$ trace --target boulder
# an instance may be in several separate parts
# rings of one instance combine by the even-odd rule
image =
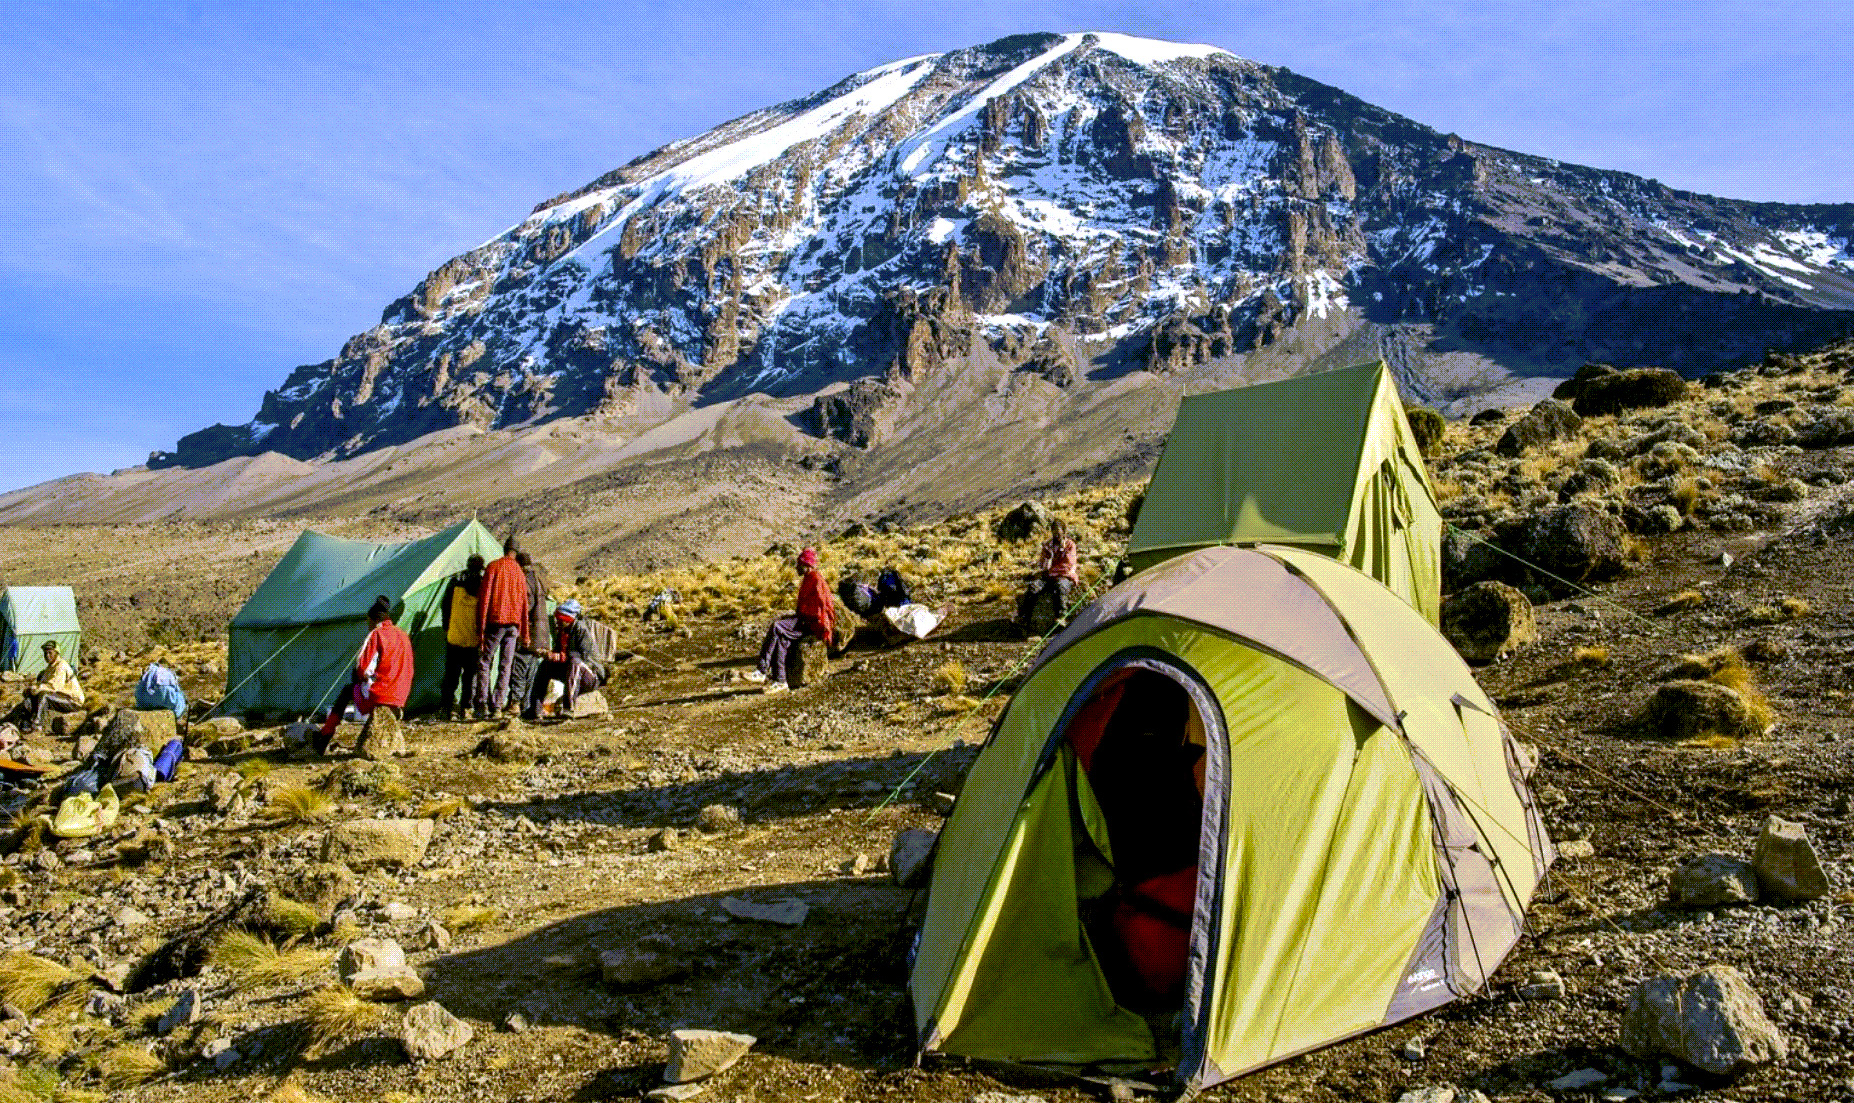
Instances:
[[[214,813],[223,814],[230,812],[241,796],[241,779],[235,774],[227,773],[213,776],[206,781],[203,794],[206,804]]]
[[[400,869],[415,865],[424,857],[433,836],[434,825],[432,819],[371,819],[350,821],[330,829],[323,839],[320,860],[339,863],[358,872],[377,868]]]
[[[1605,510],[1585,503],[1561,505],[1534,516],[1524,525],[1519,556],[1554,576],[1539,579],[1540,584],[1557,592],[1564,589],[1563,581],[1581,585],[1613,579],[1624,573],[1627,564],[1626,551],[1627,536],[1620,521]]]
[[[337,909],[353,900],[357,892],[357,881],[352,871],[345,866],[329,862],[315,862],[309,864],[293,878],[291,886],[298,900],[316,910],[323,923],[329,923]]]
[[[1039,502],[1025,501],[1003,516],[994,526],[994,531],[998,539],[1011,542],[1027,540],[1040,533],[1048,524],[1051,518],[1050,511]]]
[[[474,1038],[474,1029],[467,1023],[455,1017],[435,1001],[415,1005],[407,1011],[401,1025],[400,1040],[405,1053],[412,1061],[428,1061],[442,1058],[460,1050]]]
[[[1800,430],[1794,438],[1796,444],[1806,449],[1823,449],[1840,447],[1854,442],[1854,410],[1836,408],[1827,412],[1812,424]]]
[[[81,712],[72,712],[68,713],[55,713],[48,718],[45,725],[48,735],[58,738],[70,738],[76,736],[81,729],[88,725],[89,717]]]
[[[741,824],[740,812],[732,806],[721,804],[714,804],[703,807],[699,812],[697,818],[697,827],[704,832],[716,833],[738,828]]]
[[[194,724],[191,731],[195,734],[204,733],[205,737],[210,738],[235,736],[243,733],[245,729],[241,720],[232,716],[218,716]]]
[[[1569,402],[1575,398],[1585,383],[1592,379],[1614,374],[1619,370],[1613,366],[1594,362],[1584,364],[1574,373],[1573,377],[1559,384],[1552,393],[1553,398]]]
[[[1664,975],[1644,981],[1630,996],[1622,1017],[1620,1045],[1637,1059],[1666,1054],[1714,1076],[1730,1077],[1788,1056],[1788,1042],[1766,1016],[1760,999],[1738,970],[1728,965],[1714,965],[1686,975]]]
[[[734,918],[777,926],[796,927],[803,924],[808,914],[808,904],[791,898],[773,901],[759,901],[729,896],[722,899],[721,908]]]
[[[678,849],[680,842],[680,833],[674,828],[663,828],[654,833],[647,839],[646,846],[647,852],[666,852]]]
[[[157,751],[178,736],[177,720],[173,712],[163,709],[157,710],[122,710],[130,712],[138,723],[143,745]]]
[[[1566,993],[1566,986],[1561,976],[1553,970],[1540,970],[1531,972],[1527,983],[1519,987],[1518,992],[1521,998],[1534,1001],[1542,1001],[1562,999]]]
[[[407,964],[403,948],[395,941],[388,939],[366,938],[353,941],[344,946],[337,956],[337,973],[340,980],[347,981],[359,974],[369,972],[377,973],[384,970],[403,966]]]
[[[503,763],[523,763],[532,761],[543,752],[544,746],[534,733],[519,721],[511,719],[506,726],[490,733],[477,745],[476,752]]]
[[[1762,725],[1751,707],[1740,693],[1729,687],[1710,682],[1686,680],[1676,680],[1660,685],[1648,702],[1643,719],[1644,725],[1666,738],[1684,740],[1712,736],[1748,738],[1762,733]]]
[[[1667,535],[1679,530],[1686,521],[1677,507],[1664,503],[1648,507],[1643,507],[1632,504],[1625,506],[1623,512],[1623,522],[1628,531],[1639,535],[1650,536]]]
[[[1486,538],[1450,527],[1442,536],[1441,555],[1442,589],[1449,594],[1483,581],[1503,581],[1515,577],[1517,565],[1490,545]]]
[[[417,999],[425,995],[426,987],[417,970],[404,964],[377,969],[360,971],[347,978],[347,984],[360,998],[375,1002],[394,1002]]]
[[[381,761],[406,755],[407,751],[402,721],[397,708],[383,705],[375,708],[364,725],[357,744],[357,753],[361,758],[371,761]]]
[[[1732,856],[1714,853],[1692,858],[1669,875],[1668,900],[1674,905],[1694,907],[1713,907],[1732,904],[1754,903],[1758,896],[1758,883],[1752,865]]]
[[[596,689],[581,694],[576,698],[574,707],[568,714],[570,718],[585,718],[609,715],[611,710],[609,702],[603,694]]]
[[[428,919],[413,936],[415,944],[420,949],[442,952],[450,950],[452,942],[452,936],[449,930],[436,920]]]
[[[1758,887],[1766,896],[1785,901],[1799,902],[1817,899],[1828,894],[1830,887],[1826,874],[1806,830],[1802,825],[1773,815],[1767,818],[1757,843],[1752,862]]]
[[[931,867],[931,861],[938,836],[934,831],[918,828],[909,828],[898,832],[892,844],[889,859],[889,867],[895,883],[903,887],[918,887],[926,883]]]
[[[713,1030],[683,1029],[670,1032],[669,1055],[663,1079],[669,1083],[685,1083],[710,1077],[732,1066],[745,1056],[757,1040],[754,1036]]]
[[[1558,495],[1561,501],[1569,501],[1580,496],[1593,495],[1605,495],[1619,488],[1621,484],[1621,475],[1615,464],[1608,460],[1596,458],[1586,458],[1579,461],[1576,468],[1559,486]]]
[[[1537,640],[1538,633],[1531,603],[1518,589],[1500,582],[1486,581],[1473,584],[1446,599],[1441,611],[1441,627],[1444,635],[1468,663],[1479,665],[1489,663],[1517,647]]]
[[[599,956],[601,977],[606,984],[623,988],[652,986],[677,979],[688,974],[693,967],[689,961],[674,952],[673,945],[665,939],[647,938],[628,946],[602,951]]]
[[[1688,383],[1674,371],[1658,368],[1635,368],[1595,375],[1578,385],[1572,406],[1576,413],[1586,417],[1618,414],[1626,410],[1667,406],[1686,397]]]
[[[1571,406],[1555,399],[1545,399],[1535,405],[1524,415],[1510,425],[1496,443],[1493,449],[1502,456],[1516,457],[1533,448],[1556,441],[1573,438],[1581,428],[1583,420]]]
[[[811,636],[804,636],[791,647],[787,660],[787,686],[793,690],[820,683],[828,675],[830,667],[827,642]]]
[[[200,1020],[202,1009],[202,1001],[198,989],[188,987],[181,992],[173,1005],[159,1017],[155,1027],[155,1034],[164,1037],[185,1026],[192,1025]]]

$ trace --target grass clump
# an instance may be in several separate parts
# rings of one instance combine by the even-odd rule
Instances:
[[[306,824],[316,822],[328,816],[335,808],[334,800],[328,793],[320,789],[302,785],[293,785],[279,788],[272,792],[266,805],[266,812],[269,818],[278,823]]]
[[[1654,610],[1657,615],[1667,615],[1696,608],[1704,604],[1706,597],[1700,590],[1688,589],[1675,595]]]
[[[495,908],[479,905],[461,904],[446,909],[439,915],[443,925],[455,934],[459,934],[485,927],[496,920],[498,913]]]
[[[163,1061],[141,1045],[133,1044],[121,1044],[104,1051],[97,1059],[98,1073],[105,1087],[113,1091],[123,1091],[140,1085],[160,1074],[165,1068]]]
[[[1775,719],[1774,709],[1768,699],[1758,686],[1753,673],[1736,652],[1726,652],[1727,656],[1719,664],[1707,680],[1735,691],[1744,701],[1749,710],[1752,721],[1759,730],[1767,729]]]
[[[1587,668],[1600,668],[1607,667],[1611,661],[1611,654],[1609,648],[1605,646],[1577,646],[1572,653],[1572,662],[1579,666]]]
[[[226,971],[237,988],[244,990],[261,987],[299,983],[326,968],[332,960],[332,954],[306,947],[296,947],[285,950],[247,931],[230,931],[213,946],[211,962]]]
[[[177,1002],[178,997],[166,997],[139,1005],[129,1012],[127,1019],[127,1028],[131,1033],[148,1034],[153,1033],[159,1021]]]
[[[275,770],[277,764],[263,756],[259,755],[242,760],[233,766],[234,771],[247,781],[253,781],[267,776]]]
[[[463,803],[460,799],[453,799],[429,801],[422,806],[417,813],[417,818],[427,818],[440,821],[450,818],[462,810]]]
[[[264,916],[264,925],[268,930],[282,934],[289,940],[296,941],[308,937],[321,927],[322,921],[320,913],[313,907],[273,891],[267,897]]]
[[[76,973],[57,962],[21,951],[11,951],[0,955],[0,998],[30,1015],[44,1008],[59,991],[77,980]]]
[[[964,693],[968,682],[968,672],[962,663],[956,660],[951,660],[934,669],[930,676],[930,685],[935,692],[941,694],[959,695]]]
[[[347,986],[336,984],[319,988],[304,998],[301,1004],[303,1028],[309,1040],[311,1053],[320,1052],[340,1041],[377,1027],[385,1020],[385,1010],[382,1006],[363,999]]]

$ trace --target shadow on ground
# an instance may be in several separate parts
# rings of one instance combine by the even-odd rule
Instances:
[[[524,816],[537,822],[565,821],[634,828],[684,827],[693,824],[702,808],[720,803],[737,809],[745,822],[762,822],[813,813],[823,809],[865,809],[884,803],[900,788],[900,800],[915,800],[938,791],[955,792],[979,749],[974,745],[930,753],[900,753],[884,758],[854,758],[728,774],[685,783],[572,793],[552,798],[482,804],[479,810],[488,815]]]

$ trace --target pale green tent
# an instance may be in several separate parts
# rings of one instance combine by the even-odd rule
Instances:
[[[1169,559],[1108,592],[1050,643],[1017,692],[971,771],[940,839],[910,987],[922,1051],[1109,1070],[1174,1062],[1182,1084],[1199,1088],[1425,1012],[1480,989],[1520,935],[1525,909],[1554,854],[1525,782],[1518,748],[1455,650],[1404,601],[1354,568],[1301,548],[1207,548]]]
[[[1439,624],[1441,519],[1428,474],[1389,372],[1379,362],[1184,399],[1146,496],[1127,553],[1136,571],[1192,548],[1223,544],[1273,543],[1309,548],[1357,567],[1406,599],[1433,624]]]
[[[15,670],[28,677],[36,676],[45,667],[42,645],[48,641],[57,643],[63,657],[75,666],[80,660],[81,629],[73,590],[67,586],[24,587],[11,586],[0,592],[0,670]]]
[[[477,521],[465,521],[425,539],[404,543],[379,543],[342,539],[306,530],[230,623],[228,694],[221,711],[305,715],[337,699],[369,630],[366,613],[378,594],[394,600],[394,621],[412,637],[415,650],[415,675],[409,710],[435,706],[443,665],[445,644],[440,605],[449,577],[462,570],[471,553],[489,560],[501,555],[500,542]]]

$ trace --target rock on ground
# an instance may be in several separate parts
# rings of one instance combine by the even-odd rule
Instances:
[[[1487,581],[1474,584],[1446,599],[1442,607],[1441,625],[1443,633],[1467,662],[1478,665],[1489,663],[1517,647],[1537,640],[1538,633],[1531,603],[1518,589],[1500,582]]]
[[[399,756],[404,756],[407,752],[404,730],[398,709],[388,706],[381,706],[374,709],[363,728],[357,746],[357,752],[362,758],[373,761],[380,761]]]
[[[1751,864],[1728,855],[1714,853],[1699,856],[1686,862],[1669,876],[1668,902],[1679,906],[1708,907],[1755,902],[1758,896],[1758,883]]]
[[[1518,555],[1552,576],[1538,579],[1539,584],[1555,592],[1565,589],[1562,581],[1580,585],[1614,579],[1626,571],[1626,533],[1620,521],[1601,508],[1589,504],[1575,503],[1552,508],[1532,518],[1520,533]]]
[[[1631,995],[1622,1018],[1620,1044],[1632,1056],[1643,1058],[1664,1053],[1715,1076],[1731,1076],[1788,1057],[1788,1042],[1766,1016],[1760,999],[1736,967],[1716,964],[1684,976],[1664,975],[1643,982]]]
[[[401,964],[358,972],[346,978],[350,988],[363,999],[378,1002],[404,1001],[422,997],[427,989],[423,979],[413,967]]]
[[[1529,449],[1555,441],[1573,438],[1581,428],[1583,420],[1567,403],[1553,399],[1545,399],[1508,427],[1495,445],[1495,451],[1502,456],[1517,457]]]
[[[433,836],[434,826],[430,819],[371,819],[347,822],[330,829],[322,841],[321,860],[329,862],[337,862],[358,872],[378,868],[397,869],[415,865],[424,857]]]
[[[1668,739],[1681,740],[1717,735],[1735,738],[1747,738],[1761,734],[1761,727],[1745,699],[1735,689],[1709,682],[1678,680],[1661,685],[1648,702],[1643,719],[1647,727]]]
[[[1037,502],[1025,501],[1006,514],[994,525],[994,532],[1001,541],[1022,541],[1030,538],[1048,524],[1051,515],[1047,507]]]
[[[1806,830],[1802,825],[1773,815],[1767,819],[1757,843],[1752,863],[1759,888],[1767,895],[1781,900],[1797,902],[1813,900],[1826,895],[1831,890],[1827,877]]]
[[[789,899],[764,902],[729,896],[722,899],[721,906],[728,914],[738,919],[780,926],[795,927],[802,925],[808,913],[808,906],[801,901]]]
[[[364,938],[348,943],[338,954],[336,964],[338,977],[345,982],[363,972],[374,972],[406,965],[406,958],[402,947],[392,939]]]
[[[602,978],[605,983],[618,987],[647,987],[676,979],[689,973],[692,967],[690,962],[675,954],[671,943],[661,939],[645,939],[635,944],[603,951],[599,956]]]
[[[474,1038],[474,1029],[467,1023],[457,1018],[435,1001],[414,1005],[407,1011],[401,1024],[400,1041],[406,1055],[413,1061],[427,1061],[440,1059],[461,1049]]]
[[[703,807],[698,813],[696,825],[702,831],[712,833],[726,831],[740,826],[741,818],[738,810],[728,805],[714,804]]]
[[[1578,387],[1572,407],[1581,416],[1590,417],[1621,413],[1626,410],[1667,406],[1685,397],[1688,387],[1686,381],[1676,372],[1660,368],[1634,368],[1596,376],[1586,380]]]
[[[751,1035],[700,1029],[684,1029],[671,1032],[669,1038],[669,1057],[664,1076],[666,1083],[685,1083],[709,1077],[735,1065],[758,1040]]]
[[[891,848],[889,865],[895,883],[903,887],[918,887],[926,882],[937,837],[937,832],[919,828],[910,828],[897,833]]]

